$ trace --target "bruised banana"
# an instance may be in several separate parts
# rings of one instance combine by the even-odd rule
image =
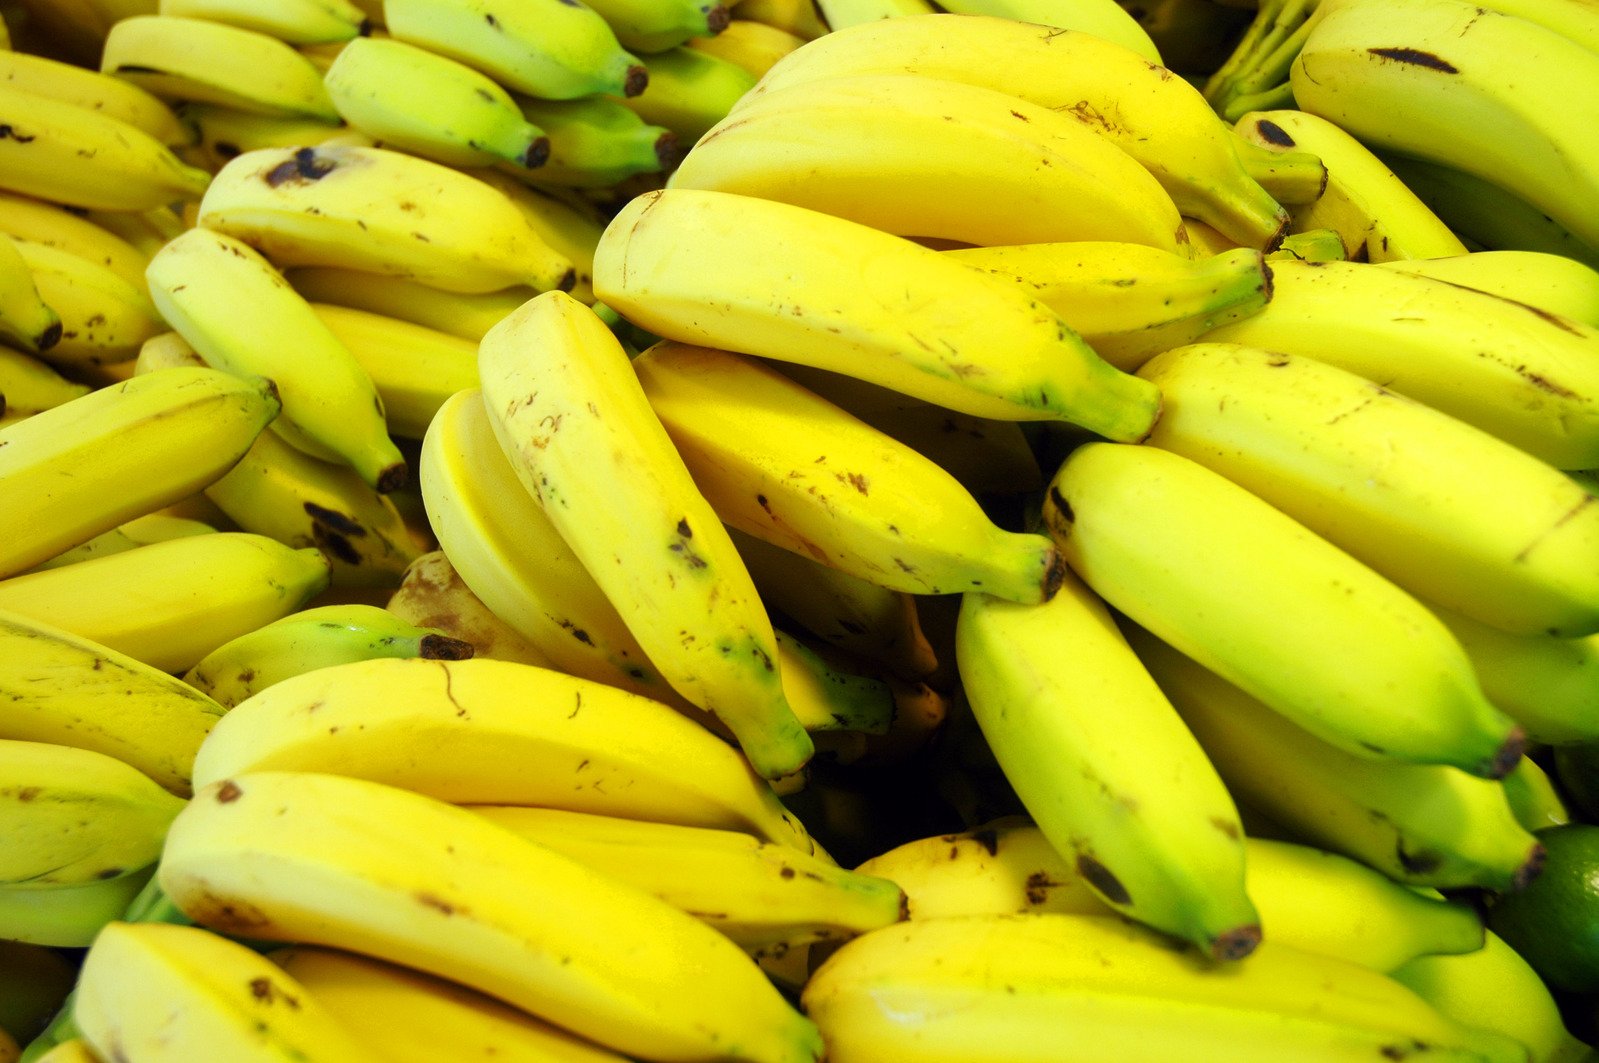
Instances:
[[[535,646],[488,609],[466,585],[441,549],[418,556],[406,569],[384,608],[404,620],[419,627],[441,631],[472,646],[474,656],[551,667],[549,659]]]

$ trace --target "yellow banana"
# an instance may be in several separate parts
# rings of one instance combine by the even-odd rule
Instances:
[[[128,551],[138,547],[181,537],[216,532],[216,527],[195,519],[169,514],[158,510],[132,519],[63,552],[32,568],[29,572],[57,568],[93,558]]]
[[[14,347],[36,354],[57,345],[63,335],[63,323],[59,313],[42,299],[31,267],[11,235],[0,232],[0,335]],[[15,366],[8,374],[25,375],[16,371],[30,362],[12,357],[13,351],[8,347],[4,351],[8,364]],[[25,403],[18,403],[19,412],[32,412]],[[11,408],[8,401],[1,412]],[[10,384],[8,380],[0,380],[0,384]]]
[[[306,116],[267,115],[216,104],[187,103],[177,106],[177,113],[194,131],[195,142],[191,155],[213,172],[244,152],[269,148],[320,146],[331,144],[371,146],[375,143],[372,138],[340,122]]]
[[[546,655],[487,608],[465,584],[441,549],[419,555],[408,567],[384,608],[416,626],[442,631],[471,645],[474,656],[552,667]]]
[[[334,304],[385,315],[440,331],[476,343],[501,319],[536,293],[530,287],[514,286],[497,291],[475,294],[448,292],[413,281],[366,271],[334,267],[299,267],[284,272],[291,285],[313,303]]]
[[[1138,55],[1152,64],[1164,64],[1162,55],[1134,13],[1111,0],[955,0],[939,6],[942,10],[971,15],[984,15],[1078,31],[1111,41]]]
[[[318,44],[348,40],[369,29],[367,19],[361,8],[348,0],[281,0],[269,5],[260,5],[244,0],[160,0],[159,9],[161,14],[205,19],[261,32],[295,45]]]
[[[787,29],[747,17],[731,17],[721,31],[713,36],[694,37],[684,43],[689,47],[740,66],[757,79],[763,76],[780,58],[804,44],[806,39]]]
[[[500,169],[476,169],[469,171],[473,176],[506,194],[532,228],[550,246],[574,264],[575,280],[569,294],[580,301],[592,303],[593,255],[608,219],[597,207],[530,186],[504,167]],[[460,304],[449,322],[432,326],[477,341],[502,317],[535,293],[530,289],[520,286],[476,297],[457,296]],[[418,305],[405,313],[417,316],[429,315],[438,295],[412,297],[401,291],[396,298],[407,298]]]
[[[0,347],[0,396],[4,401],[4,411],[7,417],[21,417],[55,407],[87,393],[90,389],[89,385],[65,378],[46,362],[32,355],[6,347]]]
[[[736,0],[730,6],[733,19],[749,19],[782,29],[809,42],[830,32],[829,28],[813,0]]]
[[[40,300],[59,318],[59,338],[38,351],[46,360],[61,366],[91,366],[132,360],[143,341],[165,329],[163,321],[142,286],[132,285],[107,266],[60,248],[17,238],[12,241],[30,272]]]
[[[68,103],[118,119],[135,127],[164,144],[181,145],[190,142],[191,136],[167,104],[129,81],[57,59],[22,51],[0,51],[0,77],[10,88]]]
[[[0,230],[14,237],[66,251],[104,266],[140,291],[144,289],[144,270],[149,258],[126,240],[71,210],[46,201],[8,193],[0,193]]]
[[[1548,252],[1516,250],[1484,251],[1449,256],[1397,261],[1383,264],[1391,269],[1426,276],[1518,301],[1599,329],[1599,270],[1574,258]]]

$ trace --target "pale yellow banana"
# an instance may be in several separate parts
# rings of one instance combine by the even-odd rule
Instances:
[[[813,0],[736,0],[730,6],[733,19],[749,19],[782,29],[806,41],[812,40],[831,32]]]
[[[505,194],[543,241],[573,263],[575,280],[569,294],[580,301],[592,303],[593,254],[609,218],[598,208],[580,199],[533,187],[504,166],[498,169],[472,169],[469,173]],[[456,296],[461,304],[448,322],[441,322],[432,326],[476,341],[504,315],[535,293],[530,289],[520,286],[476,297]],[[403,292],[396,298],[409,298],[418,306],[393,316],[421,317],[430,313],[438,295],[413,298]],[[432,324],[426,318],[418,323]],[[343,289],[354,287],[345,282]],[[530,179],[535,171],[526,171]]]
[[[25,51],[7,50],[0,53],[0,78],[10,88],[68,103],[126,122],[164,144],[179,145],[189,142],[190,134],[165,102],[129,81],[71,63]]]
[[[332,266],[297,267],[284,271],[287,279],[307,300],[317,303],[341,305],[411,322],[475,343],[505,316],[536,293],[530,287],[518,285],[491,292],[473,294],[448,292],[411,280],[365,271]]]
[[[181,537],[215,532],[217,528],[196,519],[174,515],[159,510],[132,519],[63,552],[32,568],[29,572],[61,567],[89,559],[127,551],[138,547]]]
[[[375,143],[371,137],[355,130],[339,121],[307,116],[267,115],[216,104],[186,103],[178,106],[177,111],[184,122],[194,129],[195,142],[190,154],[213,172],[244,152],[269,148],[313,147],[333,144],[371,146]]]
[[[21,417],[55,407],[87,393],[90,385],[67,379],[46,362],[30,354],[7,347],[0,347],[0,396],[4,401],[4,412],[7,417]]]

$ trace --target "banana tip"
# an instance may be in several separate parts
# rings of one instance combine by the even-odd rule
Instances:
[[[1524,730],[1518,725],[1512,728],[1508,735],[1488,764],[1486,777],[1493,779],[1501,779],[1511,772],[1521,760],[1526,746],[1526,738]]]
[[[647,69],[642,64],[635,64],[628,67],[624,76],[623,87],[623,96],[628,97],[635,97],[644,92],[648,84],[649,76]]]
[[[34,337],[35,352],[42,352],[50,349],[57,345],[63,336],[63,324],[58,320],[49,325]]]
[[[403,488],[409,480],[409,473],[408,466],[403,460],[387,466],[380,471],[374,484],[375,489],[381,494],[388,494]]]
[[[550,155],[550,142],[548,136],[538,136],[529,143],[526,149],[516,161],[525,168],[531,169],[540,167],[546,164]]]
[[[1524,889],[1530,884],[1542,873],[1547,857],[1547,852],[1543,844],[1535,843],[1532,847],[1525,862],[1516,870],[1511,881],[1511,891],[1519,891]]]
[[[1256,923],[1233,928],[1218,935],[1212,941],[1210,951],[1212,959],[1219,961],[1233,961],[1242,960],[1253,952],[1262,939],[1262,930]]]
[[[445,635],[429,633],[420,638],[418,648],[420,657],[435,660],[464,660],[472,658],[476,652],[471,642]]]

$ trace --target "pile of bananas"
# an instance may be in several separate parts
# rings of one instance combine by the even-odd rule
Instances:
[[[0,60],[0,1061],[519,1060],[795,1063],[1168,1063],[1173,1060],[1569,1063],[1593,1058],[1584,1006],[1486,926],[1496,903],[1535,882],[1547,857],[1538,832],[1576,821],[1554,764],[1599,745],[1599,20],[1585,0],[1159,0],[736,0],[22,0],[0,8],[12,46]]]

